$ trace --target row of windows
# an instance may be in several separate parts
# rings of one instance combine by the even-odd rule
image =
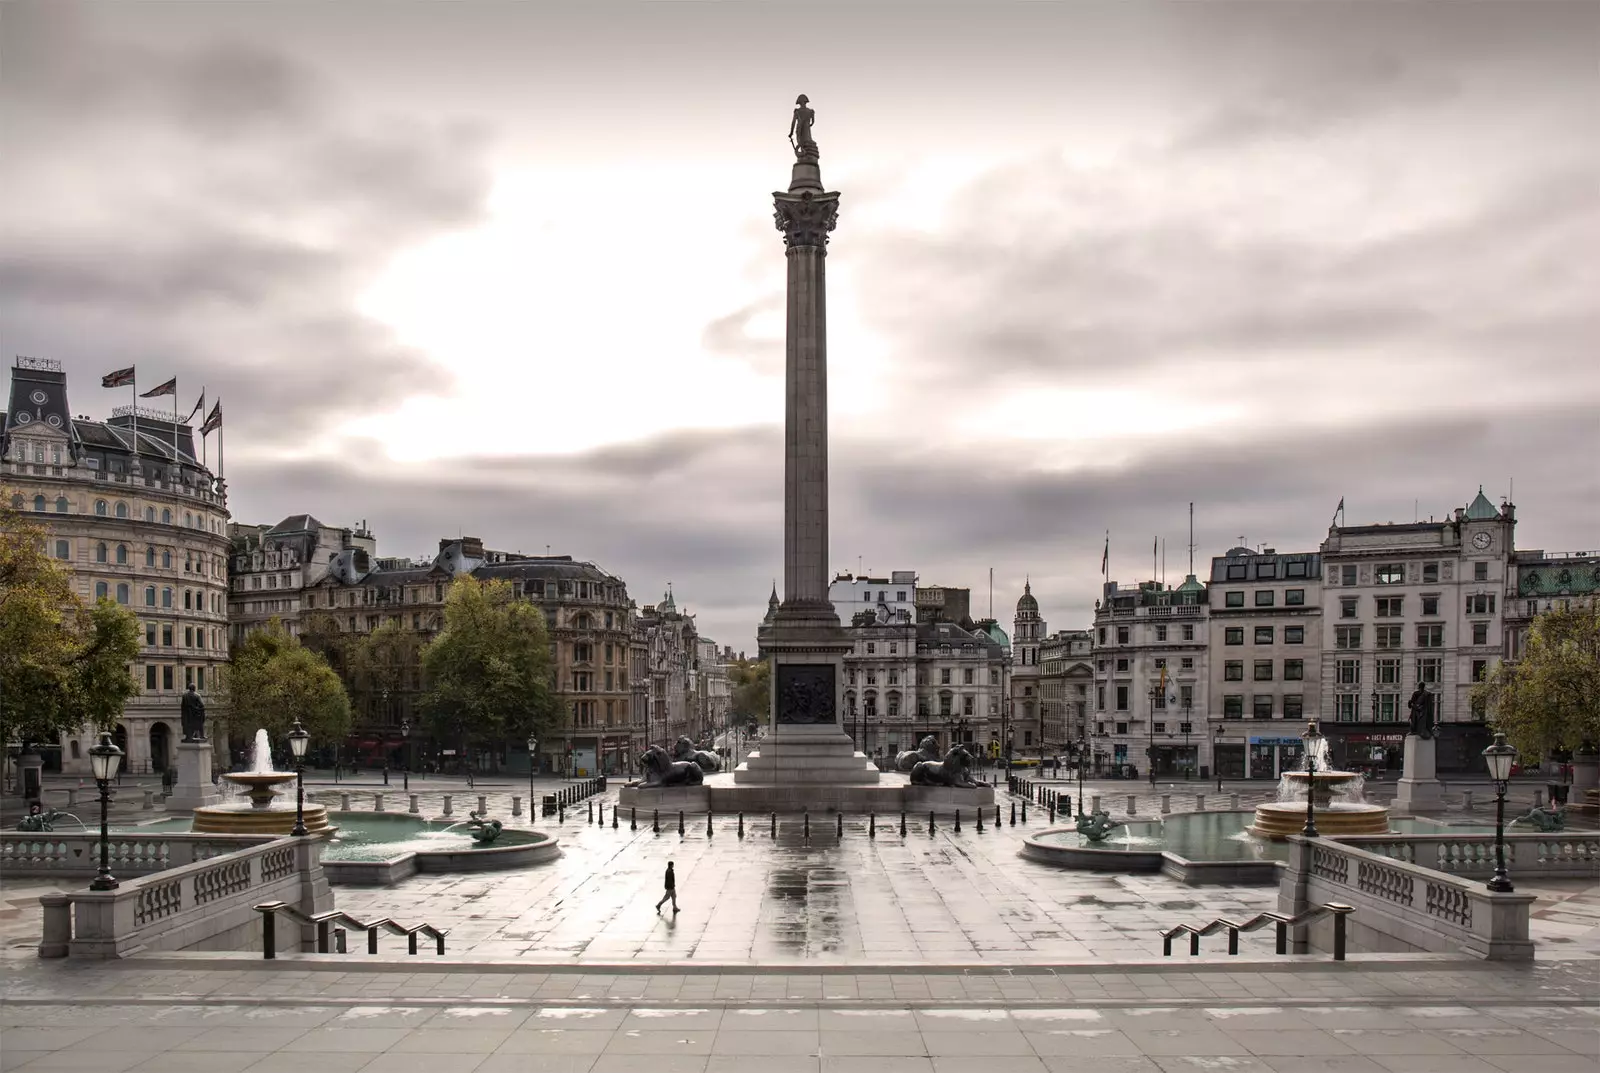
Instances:
[[[93,505],[93,514],[98,517],[115,517],[119,519],[130,519],[133,515],[128,503],[119,500],[113,506],[104,499],[96,499]],[[32,499],[32,510],[36,513],[47,513],[52,506],[55,513],[62,514],[70,513],[70,503],[66,496],[57,496],[52,503],[42,494],[36,494]],[[205,515],[184,511],[184,527],[205,529],[207,520]],[[13,510],[22,511],[27,509],[27,500],[22,493],[12,495],[11,505]],[[170,525],[175,522],[172,508],[162,508],[159,512],[160,523]],[[144,522],[157,522],[158,514],[156,507],[147,505],[144,509]]]
[[[597,676],[593,671],[574,671],[571,675],[571,689],[575,692],[594,692]],[[627,671],[614,671],[607,669],[603,674],[604,690],[608,692],[615,690],[625,690],[629,688]]]
[[[1385,657],[1373,660],[1374,685],[1402,685],[1401,675],[1404,660],[1400,657]],[[1335,671],[1334,682],[1337,687],[1352,687],[1361,685],[1363,660],[1359,658],[1342,658],[1335,661]],[[1419,684],[1437,684],[1442,680],[1443,664],[1442,656],[1415,657],[1415,681]],[[1477,660],[1473,663],[1475,675],[1487,666],[1487,660]]]
[[[1131,626],[1117,626],[1116,631],[1116,642],[1119,646],[1131,644]],[[1165,624],[1152,625],[1155,642],[1168,642],[1171,628]],[[1188,642],[1195,641],[1195,626],[1191,624],[1179,627],[1181,640]],[[1097,631],[1099,645],[1106,645],[1107,631],[1105,627],[1099,627]]]
[[[1309,578],[1309,560],[1300,559],[1286,562],[1283,574],[1284,578]],[[1278,577],[1277,560],[1256,562],[1256,580],[1272,580]],[[1231,562],[1226,565],[1226,580],[1246,580],[1248,576],[1247,563],[1241,562]]]
[[[961,668],[961,685],[977,685],[977,668]],[[955,685],[952,668],[939,668],[939,685]],[[878,684],[879,669],[868,669],[860,672],[864,676],[866,685],[871,686]],[[888,685],[900,685],[900,671],[893,669],[885,671]],[[988,685],[997,687],[1000,683],[1000,669],[990,668],[988,674]],[[917,684],[923,685],[929,684],[926,668],[919,668],[916,677]],[[857,681],[858,668],[850,668],[846,671],[848,684],[855,685]]]
[[[1374,567],[1374,582],[1378,585],[1396,585],[1405,583],[1405,567],[1403,563],[1384,563]],[[1328,582],[1348,587],[1358,584],[1358,567],[1354,563],[1330,568],[1327,574]],[[1421,584],[1437,583],[1440,579],[1440,562],[1428,562],[1421,565]],[[1474,581],[1488,581],[1488,561],[1476,561],[1472,563]]]
[[[1444,648],[1444,624],[1417,624],[1414,628],[1415,648]],[[1380,649],[1397,649],[1404,646],[1404,630],[1402,625],[1378,625],[1373,628],[1374,647]],[[1363,648],[1364,626],[1335,626],[1335,650],[1355,650]],[[1471,624],[1471,645],[1489,645],[1490,622],[1477,622]]]
[[[1254,591],[1253,606],[1258,607],[1275,607],[1276,591],[1269,589]],[[1224,592],[1224,603],[1226,608],[1241,608],[1245,606],[1245,593],[1241,590]],[[1285,606],[1303,606],[1305,602],[1305,590],[1301,588],[1284,590]]]
[[[221,651],[225,648],[222,628],[188,625],[183,627],[183,647],[204,650],[209,648],[215,651]],[[175,625],[171,623],[145,622],[145,642],[146,646],[174,647],[177,635]]]
[[[125,582],[115,584],[114,588],[107,581],[96,581],[93,589],[95,601],[114,598],[116,602],[125,606],[131,604],[131,586]],[[206,593],[184,589],[182,593],[184,610],[197,611],[207,610]],[[176,609],[175,591],[169,587],[164,587],[159,590],[160,606],[165,609]],[[157,587],[146,586],[143,594],[145,607],[157,608]],[[215,614],[222,614],[222,602],[219,595],[212,594],[210,598],[210,611]]]
[[[1464,608],[1468,615],[1486,615],[1496,613],[1496,596],[1490,593],[1468,594],[1464,599]],[[1405,598],[1401,596],[1383,597],[1374,597],[1374,608],[1376,617],[1403,617],[1405,610]],[[1340,597],[1340,618],[1356,618],[1359,613],[1359,597]],[[1419,598],[1423,617],[1439,615],[1439,595],[1424,595]]]
[[[171,665],[146,664],[144,669],[145,673],[145,690],[151,692],[159,690],[168,691],[175,691],[175,667]],[[206,667],[183,667],[184,688],[193,687],[198,691],[204,691],[207,687]],[[220,674],[212,674],[213,685],[220,685]]]
[[[1277,635],[1277,626],[1257,626],[1253,628],[1253,643],[1260,645],[1272,645]],[[1283,644],[1299,645],[1304,643],[1304,626],[1284,626],[1283,631]],[[1225,646],[1237,646],[1245,644],[1245,627],[1227,627],[1224,631]]]
[[[1304,697],[1299,694],[1284,695],[1280,698],[1270,694],[1253,694],[1250,698],[1251,716],[1255,719],[1272,719],[1276,714],[1286,719],[1299,719],[1304,717]],[[1245,710],[1245,696],[1241,694],[1228,694],[1223,696],[1222,714],[1224,719],[1243,719]],[[1275,705],[1281,703],[1281,709],[1275,710]]]
[[[1128,684],[1117,684],[1113,687],[1117,711],[1130,711],[1131,688]],[[1192,684],[1185,683],[1178,686],[1178,693],[1171,699],[1181,708],[1192,708],[1194,697]],[[1168,696],[1153,688],[1149,695],[1154,709],[1162,710],[1168,707]],[[1106,686],[1096,686],[1096,702],[1097,710],[1106,710]]]
[[[592,727],[603,724],[597,723],[597,702],[590,700],[574,701],[572,707],[573,725],[577,727]],[[628,723],[629,713],[629,700],[604,700],[604,726],[611,726]]]
[[[1304,661],[1299,659],[1287,659],[1283,661],[1282,672],[1283,681],[1298,681],[1304,679]],[[1253,660],[1252,671],[1254,681],[1274,681],[1275,661],[1269,660]],[[1244,681],[1244,661],[1224,661],[1224,681]]]

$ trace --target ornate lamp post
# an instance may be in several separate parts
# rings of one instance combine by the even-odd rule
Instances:
[[[1514,891],[1513,885],[1509,879],[1505,861],[1504,828],[1504,808],[1510,775],[1519,751],[1507,743],[1503,732],[1496,732],[1494,743],[1483,751],[1489,774],[1495,785],[1496,793],[1496,865],[1494,874],[1487,884],[1487,889],[1493,892],[1506,893]]]
[[[103,733],[98,744],[88,750],[94,779],[99,790],[100,816],[100,862],[98,874],[88,888],[95,891],[107,891],[117,889],[120,883],[109,872],[109,847],[108,810],[110,799],[110,783],[115,777],[125,753],[113,743],[110,733]]]
[[[402,737],[403,789],[409,792],[409,772],[411,765],[411,759],[409,749],[409,736],[411,729],[409,720],[403,720],[400,729]]]
[[[1213,765],[1215,769],[1218,794],[1222,792],[1222,784],[1223,778],[1221,770],[1218,749],[1223,742],[1226,731],[1226,724],[1219,723],[1216,729],[1213,750]]]
[[[300,721],[296,720],[288,737],[295,764],[297,793],[296,814],[296,822],[290,834],[297,836],[306,836],[308,832],[303,821],[304,790],[303,785],[303,763],[310,737],[309,733],[304,729]]]
[[[527,741],[530,760],[529,777],[529,810],[530,822],[533,815],[535,796],[534,780],[538,764],[538,753],[539,741],[535,735],[530,735]]]
[[[1316,770],[1316,758],[1323,740],[1315,720],[1311,720],[1302,736],[1304,747],[1306,770],[1309,777],[1307,781],[1307,800],[1306,821],[1301,833],[1306,837],[1318,837],[1319,833],[1315,827],[1314,814],[1316,791],[1314,775]]]
[[[1149,782],[1153,789],[1156,784],[1156,757],[1154,737],[1154,716],[1157,700],[1161,694],[1161,685],[1152,685],[1149,693],[1150,703],[1148,731],[1147,762],[1149,766]]]

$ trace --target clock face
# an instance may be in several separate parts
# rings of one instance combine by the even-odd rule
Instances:
[[[1492,536],[1487,532],[1478,532],[1472,539],[1472,543],[1474,547],[1480,550],[1485,550],[1489,548],[1492,542]]]

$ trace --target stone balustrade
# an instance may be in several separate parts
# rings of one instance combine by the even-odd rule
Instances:
[[[1280,876],[1278,912],[1296,916],[1313,905],[1336,901],[1356,908],[1349,921],[1349,948],[1362,952],[1464,952],[1488,960],[1529,960],[1534,953],[1529,931],[1529,916],[1534,894],[1489,892],[1482,882],[1445,873],[1356,846],[1353,838],[1334,839],[1291,836],[1290,861]],[[1331,926],[1323,922],[1297,929],[1293,939],[1295,953],[1332,949]],[[1372,836],[1393,845],[1400,844],[1393,836]]]
[[[289,837],[265,839],[214,857],[129,880],[110,891],[75,890],[42,896],[43,936],[38,956],[96,959],[119,958],[143,951],[203,951],[259,948],[262,933],[261,916],[252,907],[264,901],[284,901],[308,915],[332,908],[333,897],[321,863],[324,837]],[[279,930],[277,941],[281,951],[310,949],[315,937],[308,928]],[[224,836],[206,836],[218,842]]]
[[[1453,835],[1405,835],[1340,836],[1337,841],[1376,854],[1451,875],[1474,879],[1488,879],[1495,869],[1495,837],[1491,834]],[[1600,878],[1600,831],[1564,831],[1505,834],[1507,870],[1515,878]]]
[[[271,841],[273,836],[205,834],[172,832],[168,833],[113,833],[108,841],[109,871],[123,879],[147,875],[218,857]],[[77,878],[96,875],[99,865],[100,839],[97,831],[19,832],[9,831],[0,833],[0,872],[8,876],[57,876]]]

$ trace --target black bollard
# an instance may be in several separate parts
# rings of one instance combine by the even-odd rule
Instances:
[[[659,810],[652,810],[652,827],[653,833],[658,834],[660,830],[659,825]]]
[[[590,825],[594,823],[594,803],[590,800],[587,804],[587,812],[588,814],[587,821]]]
[[[678,832],[681,836],[685,834],[684,818],[684,814],[682,810],[679,810],[678,815]]]
[[[1064,807],[1062,811],[1066,814],[1070,815],[1073,811],[1073,806],[1071,794],[1066,794],[1063,799],[1064,803]]]
[[[875,838],[875,813],[869,813],[869,838]]]
[[[744,817],[742,811],[738,815],[738,837],[742,839],[745,835],[744,824]]]
[[[615,831],[619,826],[618,815],[619,808],[615,807],[613,808],[612,827]]]
[[[984,829],[983,820],[983,811],[981,806],[977,808],[976,831],[978,833],[983,833]]]
[[[955,812],[954,833],[959,834],[961,833],[961,811],[958,807]]]
[[[776,815],[775,812],[770,814],[770,837],[775,840],[777,831]]]
[[[636,807],[630,807],[630,831],[637,831],[637,811]]]
[[[936,822],[934,810],[930,809],[929,820],[929,832],[930,836],[934,834],[936,830]]]
[[[1016,803],[1014,800],[1011,804],[1010,825],[1015,827],[1017,820],[1017,808]]]
[[[997,829],[1001,827],[1001,816],[1000,807],[997,803],[996,808],[996,813],[994,825]]]
[[[843,823],[842,812],[837,814],[836,836],[842,838],[843,833]]]
[[[1052,825],[1055,823],[1056,813],[1054,802],[1052,801],[1049,807],[1049,821]]]
[[[1021,821],[1023,825],[1027,825],[1027,813],[1028,803],[1026,799],[1023,800],[1021,811]]]
[[[713,815],[708,810],[707,823],[707,835],[708,839],[712,838],[714,834],[713,819]]]
[[[907,834],[907,825],[905,812],[902,810],[900,814],[900,837],[905,838]]]
[[[803,836],[808,840],[810,836],[809,813],[807,809],[804,813],[804,823]]]
[[[564,824],[564,806],[558,810],[558,822]]]

